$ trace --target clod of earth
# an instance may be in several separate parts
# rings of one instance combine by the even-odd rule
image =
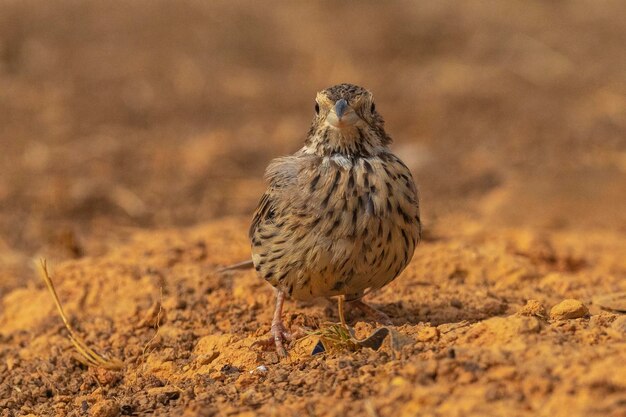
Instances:
[[[580,301],[575,299],[567,299],[552,307],[550,314],[550,318],[554,320],[558,320],[575,319],[583,317],[588,315],[589,311],[587,307]]]

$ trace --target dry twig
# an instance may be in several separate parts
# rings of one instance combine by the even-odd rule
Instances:
[[[83,363],[88,366],[100,367],[111,370],[119,370],[124,368],[124,363],[120,360],[116,358],[107,358],[99,354],[93,350],[75,333],[66,316],[47,269],[47,264],[45,259],[40,259],[39,268],[40,274],[53,298],[58,311],[63,321],[65,326],[69,333],[70,340],[84,361]]]

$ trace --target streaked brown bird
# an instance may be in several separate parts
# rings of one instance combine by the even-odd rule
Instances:
[[[316,98],[314,118],[304,146],[293,155],[274,159],[267,168],[265,177],[269,185],[256,210],[249,232],[252,249],[252,261],[259,275],[277,289],[277,299],[271,332],[278,354],[285,357],[284,342],[291,338],[282,321],[282,307],[285,296],[300,300],[322,297],[340,296],[340,316],[343,322],[343,300],[375,316],[379,321],[388,321],[387,316],[360,301],[364,294],[382,287],[394,280],[408,264],[421,237],[418,193],[409,169],[389,148],[391,139],[384,130],[384,121],[376,109],[372,94],[364,88],[350,84],[339,84],[319,92]]]

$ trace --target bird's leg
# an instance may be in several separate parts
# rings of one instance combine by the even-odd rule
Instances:
[[[283,341],[289,341],[293,338],[286,329],[282,320],[282,312],[285,294],[282,290],[277,290],[276,305],[273,319],[271,325],[271,332],[276,348],[277,353],[281,357],[287,357],[287,352],[284,347]]]
[[[274,346],[279,356],[283,358],[288,356],[287,352],[284,346],[284,342],[290,342],[305,335],[305,334],[301,329],[297,330],[293,333],[288,332],[282,321],[282,310],[285,297],[285,292],[276,289],[276,305],[271,325],[270,336],[264,339],[254,342],[253,345],[259,345],[265,348],[268,348]]]
[[[349,301],[350,305],[357,308],[367,315],[371,317],[376,321],[381,324],[387,325],[391,325],[392,323],[389,317],[383,312],[367,304],[359,299],[360,300]]]

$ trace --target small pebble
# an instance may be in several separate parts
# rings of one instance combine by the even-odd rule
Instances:
[[[554,320],[559,320],[574,319],[583,317],[589,314],[588,308],[580,301],[575,299],[567,299],[551,308],[550,314],[550,318]]]
[[[260,365],[254,370],[250,371],[250,373],[254,373],[265,374],[268,372],[268,368],[264,365]]]

